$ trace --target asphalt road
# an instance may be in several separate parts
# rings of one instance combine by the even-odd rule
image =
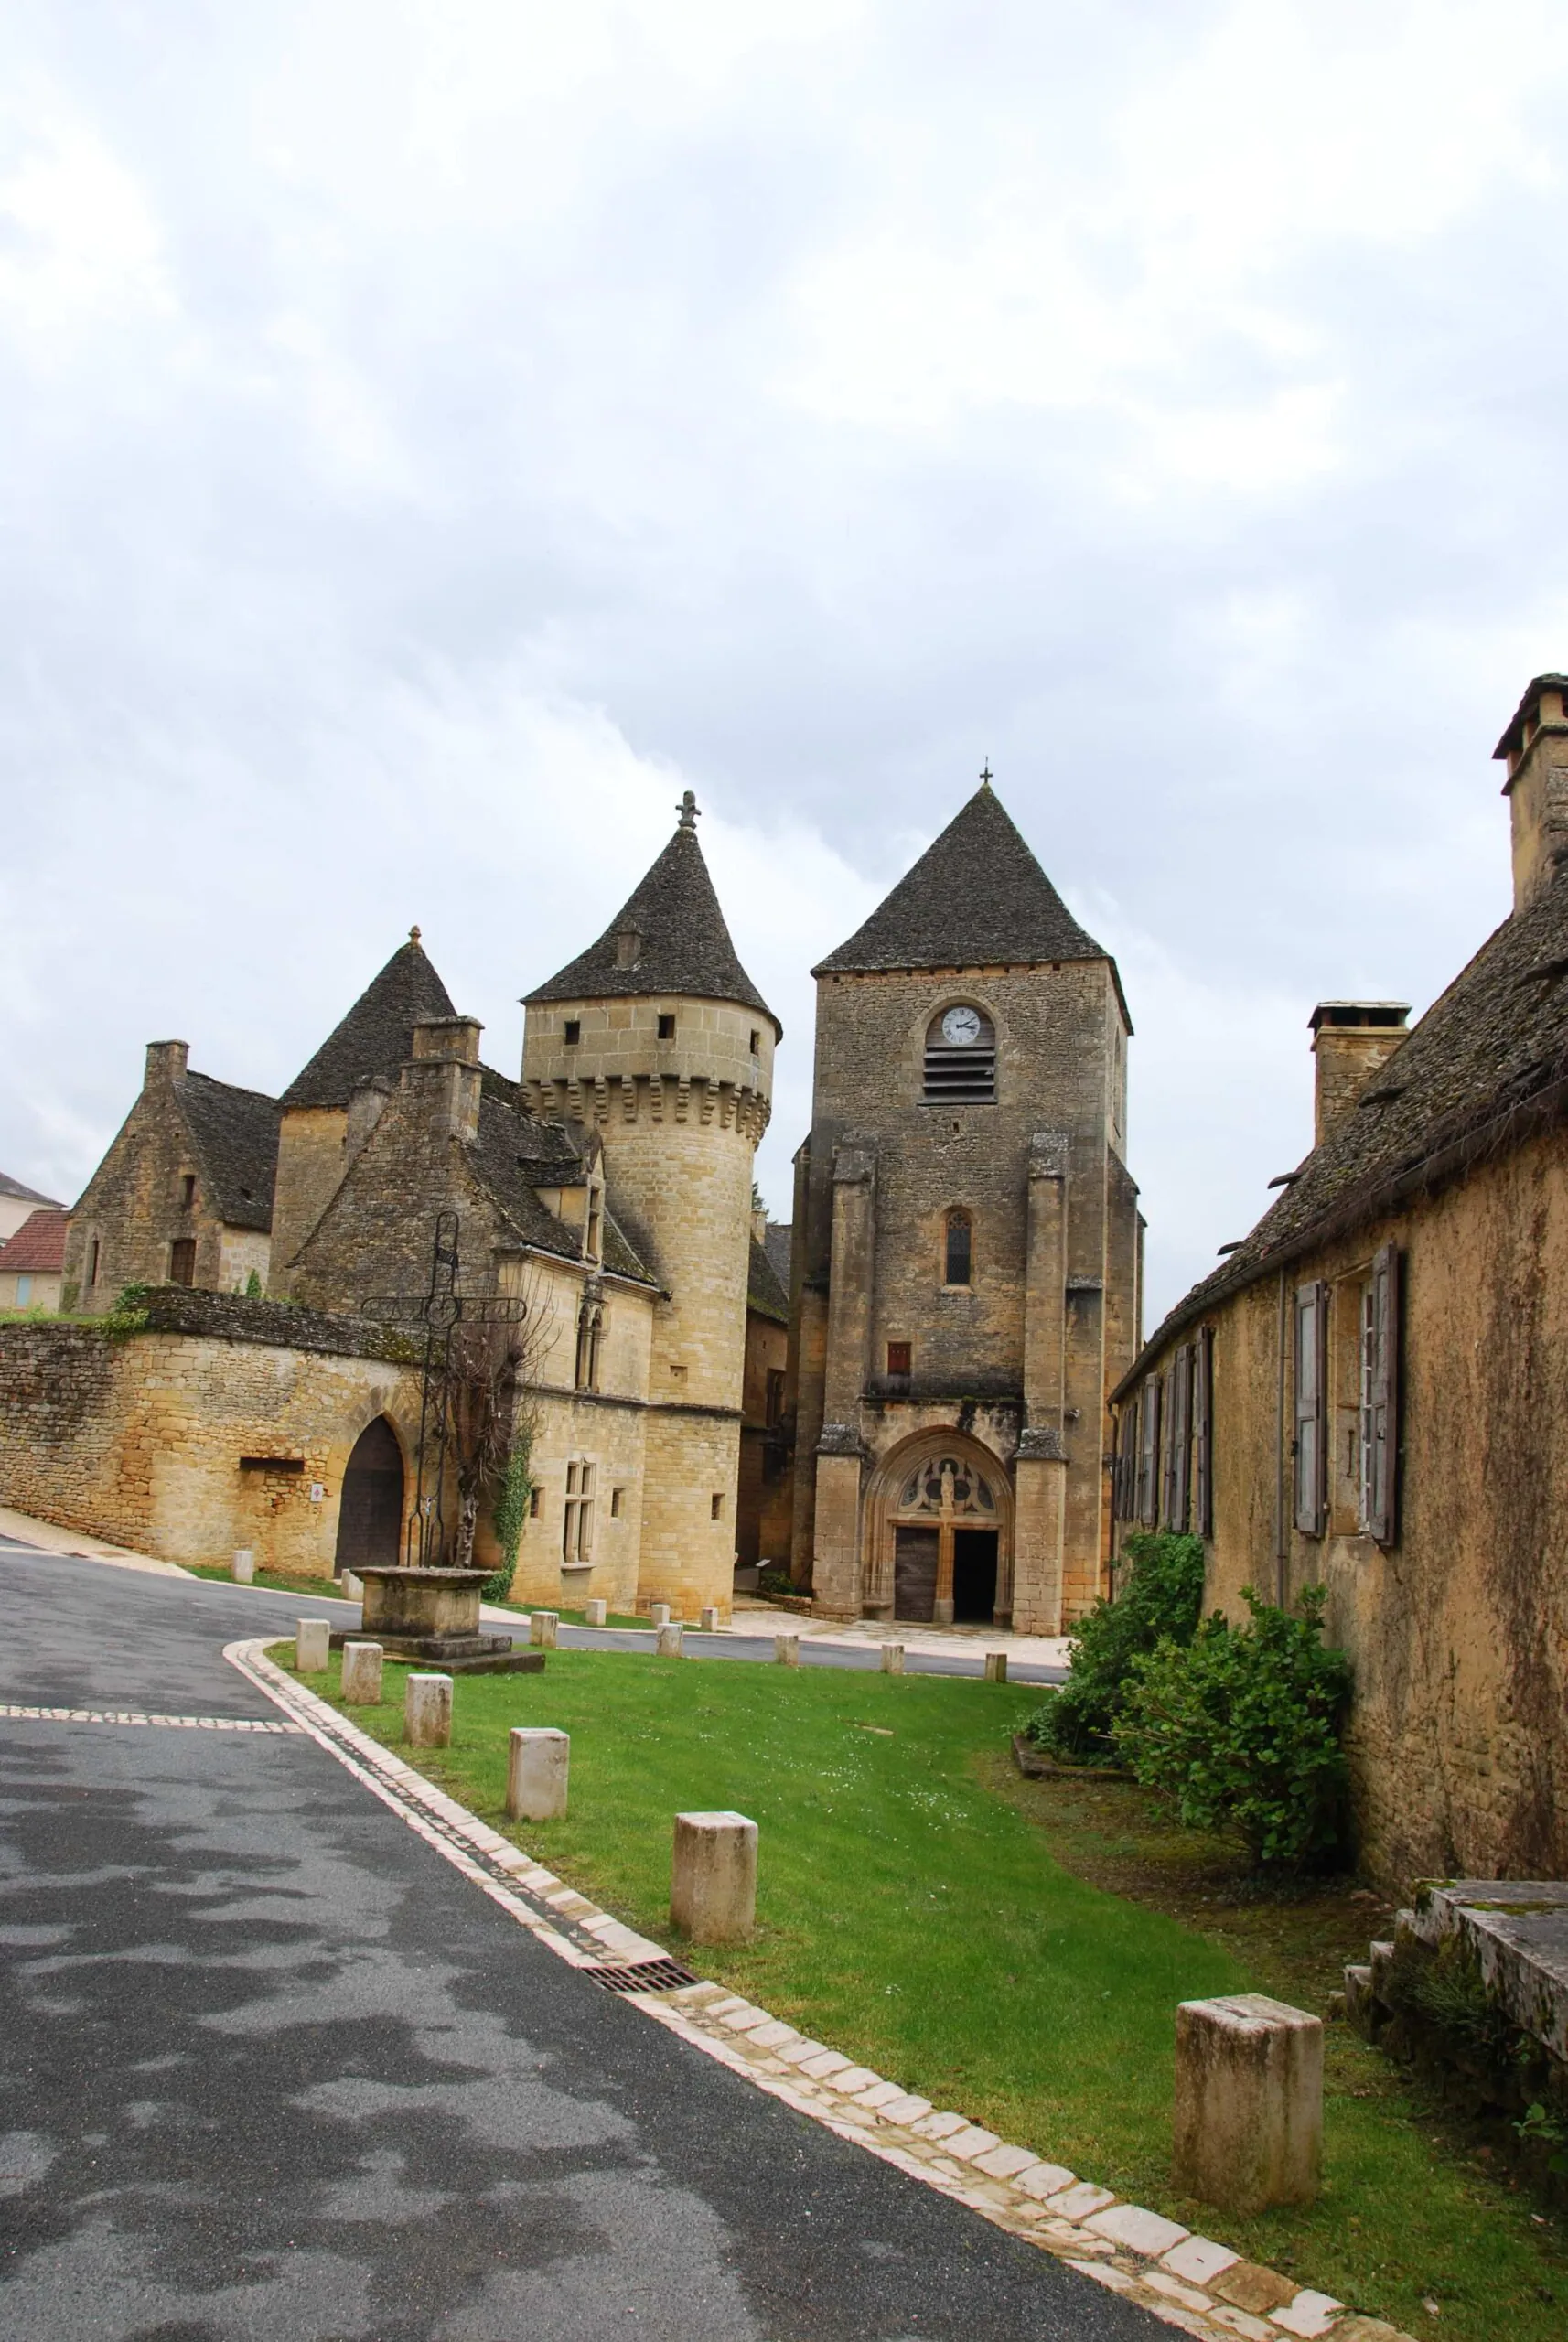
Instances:
[[[768,2098],[554,1960],[307,1738],[0,1719],[0,2333],[16,2342],[489,2342],[843,2337],[843,2341],[1127,2342],[1167,2327]],[[274,1714],[220,1655],[223,1641],[328,1606],[252,1590],[141,1574],[0,1545],[0,1698],[25,1704],[104,1705],[228,1717]]]

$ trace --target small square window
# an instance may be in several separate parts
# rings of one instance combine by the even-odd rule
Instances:
[[[670,1040],[675,1037],[676,1018],[674,1013],[660,1013],[658,1017],[658,1037],[661,1040]]]
[[[711,1519],[715,1521],[722,1520],[724,1513],[724,1498],[722,1493],[714,1492],[711,1498]]]
[[[908,1377],[912,1370],[912,1344],[907,1341],[890,1341],[886,1347],[887,1374],[891,1377]]]
[[[529,1515],[532,1520],[541,1517],[542,1490],[536,1485],[531,1489],[529,1504]]]
[[[571,1019],[564,1022],[564,1042],[566,1047],[575,1047],[579,1044],[581,1037],[581,1024],[579,1019]]]

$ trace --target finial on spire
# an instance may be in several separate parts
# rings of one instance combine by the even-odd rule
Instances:
[[[408,940],[411,944],[419,945],[421,940],[421,930],[418,925],[414,925],[410,928]]]
[[[693,790],[687,789],[678,808],[678,829],[694,831],[695,823],[700,814]]]
[[[987,757],[983,766],[980,778],[983,786],[989,789],[993,777]]]

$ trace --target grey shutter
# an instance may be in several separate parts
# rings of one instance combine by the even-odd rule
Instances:
[[[1162,1385],[1159,1377],[1151,1377],[1144,1382],[1140,1400],[1140,1428],[1137,1517],[1141,1524],[1152,1530],[1156,1522]]]
[[[1197,1346],[1195,1382],[1197,1532],[1208,1540],[1213,1535],[1213,1328],[1207,1327],[1200,1330]]]
[[[1191,1406],[1191,1349],[1185,1345],[1175,1353],[1168,1374],[1168,1397],[1160,1509],[1161,1527],[1168,1531],[1182,1531],[1186,1529],[1188,1509]]]
[[[1303,1534],[1321,1536],[1325,1526],[1325,1420],[1327,1292],[1326,1284],[1316,1282],[1296,1288],[1294,1304],[1294,1526]]]
[[[1368,1531],[1385,1547],[1396,1542],[1398,1519],[1399,1385],[1401,1309],[1399,1248],[1389,1242],[1373,1257],[1372,1269],[1369,1480],[1365,1498]]]

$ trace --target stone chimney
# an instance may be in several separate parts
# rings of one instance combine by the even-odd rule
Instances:
[[[402,1081],[404,1091],[420,1101],[434,1127],[470,1143],[478,1136],[481,1084],[478,1047],[482,1025],[471,1017],[456,1015],[419,1023],[413,1030],[413,1057],[403,1066]]]
[[[1410,1004],[1386,1001],[1327,1001],[1317,1004],[1309,1021],[1316,1061],[1314,1145],[1320,1144],[1357,1099],[1370,1078],[1394,1055],[1405,1037]]]
[[[1552,883],[1560,866],[1568,861],[1568,676],[1549,674],[1533,678],[1493,755],[1507,765],[1508,775],[1503,792],[1510,801],[1514,912],[1526,910]]]
[[[173,1081],[184,1078],[188,1069],[189,1044],[181,1040],[154,1041],[145,1047],[145,1087],[151,1087],[157,1081]]]
[[[379,1122],[392,1093],[392,1085],[384,1075],[375,1074],[360,1082],[350,1094],[345,1147],[349,1158],[357,1155]]]

